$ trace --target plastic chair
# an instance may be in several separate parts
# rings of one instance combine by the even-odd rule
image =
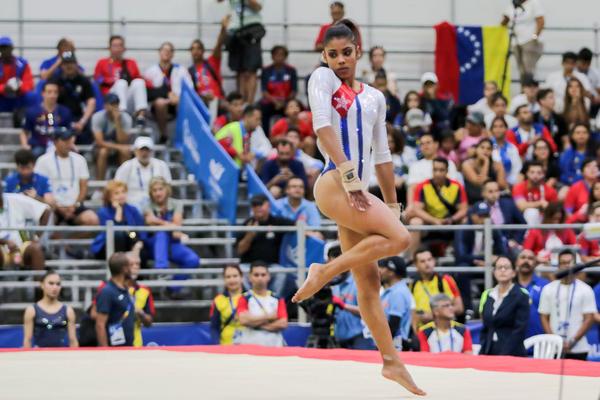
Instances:
[[[524,344],[525,348],[528,349],[532,347],[534,348],[533,354],[533,358],[538,359],[556,359],[561,357],[563,346],[563,339],[561,336],[553,334],[541,334],[525,339]]]

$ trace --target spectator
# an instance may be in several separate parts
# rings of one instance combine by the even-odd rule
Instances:
[[[576,78],[572,78],[568,81],[565,95],[563,117],[569,129],[572,129],[575,125],[582,124],[589,124],[590,117],[589,112],[591,103],[589,98],[585,97],[585,92],[581,82]]]
[[[118,167],[131,157],[130,135],[132,127],[133,121],[128,113],[119,109],[119,97],[113,93],[108,93],[104,99],[104,109],[97,112],[92,116],[92,121],[91,126],[94,137],[96,152],[96,178],[103,181],[106,177],[107,164],[110,156],[116,153],[117,157]]]
[[[570,136],[571,142],[571,146],[563,151],[560,156],[559,162],[559,166],[561,173],[560,179],[563,184],[568,185],[572,185],[582,179],[583,163],[585,161],[591,162],[591,159],[587,159],[593,155],[593,148],[594,144],[592,140],[588,126],[583,124],[578,124],[573,127]]]
[[[239,92],[235,92],[235,91],[228,94],[226,98],[225,106],[226,112],[218,117],[214,120],[212,129],[215,134],[222,128],[229,123],[238,121],[242,119],[244,110],[244,101],[242,96]]]
[[[97,62],[94,73],[94,79],[98,84],[103,95],[105,95],[110,92],[115,94],[120,98],[119,106],[122,111],[127,111],[136,116],[136,124],[139,126],[144,126],[146,113],[148,106],[146,86],[144,79],[141,75],[136,61],[132,59],[124,58],[124,54],[126,50],[124,37],[118,35],[114,35],[109,38],[109,57],[101,59]]]
[[[59,297],[61,289],[61,279],[58,273],[52,270],[48,270],[42,278],[40,284],[43,295],[42,299],[32,305],[27,307],[24,313],[23,348],[42,347],[78,347],[76,331],[76,316],[73,308],[59,301]]]
[[[44,176],[34,172],[35,161],[35,157],[31,151],[26,149],[20,149],[14,153],[14,158],[16,165],[16,172],[6,177],[4,181],[4,193],[21,193],[31,198],[47,204],[52,207],[54,204],[54,197],[52,194],[48,178]]]
[[[173,64],[173,59],[175,50],[174,45],[170,42],[163,42],[159,48],[159,63],[151,66],[144,72],[143,77],[146,81],[148,100],[157,123],[160,135],[160,143],[166,143],[168,136],[167,127],[168,121],[176,116],[179,99],[181,95],[182,87],[184,81],[191,86],[193,85],[191,78],[187,70],[178,64]]]
[[[567,223],[571,224],[576,223],[587,223],[589,220],[589,211],[591,206],[596,202],[600,201],[600,181],[595,181],[591,186],[587,195],[588,199],[587,203],[580,207],[578,211],[570,215],[567,219]]]
[[[20,119],[16,117],[23,109],[34,105],[36,98],[34,91],[34,82],[32,73],[29,64],[24,58],[17,56],[13,56],[13,43],[10,37],[4,36],[0,38],[0,73],[0,112],[17,112],[14,116],[15,127]]]
[[[293,147],[290,142],[284,139],[277,144],[277,158],[265,162],[259,176],[276,199],[281,197],[288,181],[293,176],[299,177],[303,181],[305,186],[307,185],[307,176],[302,162],[294,159]]]
[[[541,214],[548,206],[549,202],[556,202],[558,198],[557,192],[545,182],[545,174],[543,166],[539,161],[529,161],[524,168],[525,180],[517,184],[513,187],[512,194],[516,204],[529,225],[536,225],[540,223],[541,219]]]
[[[498,92],[492,96],[491,103],[491,113],[486,114],[484,117],[485,124],[488,129],[491,129],[491,125],[493,120],[497,117],[502,117],[510,130],[518,125],[517,119],[511,115],[507,113],[507,108],[508,104],[507,100],[501,92]]]
[[[243,117],[240,121],[234,121],[229,123],[222,128],[215,134],[215,138],[223,147],[227,153],[231,156],[238,166],[242,166],[253,162],[256,156],[252,151],[251,144],[251,138],[255,130],[260,126],[261,120],[261,111],[256,105],[249,105],[244,108]]]
[[[236,243],[236,249],[242,263],[251,263],[255,261],[262,260],[270,264],[279,263],[279,251],[284,232],[263,231],[259,232],[246,231],[239,234]],[[258,194],[252,197],[250,201],[252,216],[245,221],[242,226],[288,226],[295,225],[293,221],[280,217],[275,216],[271,214],[270,204],[266,196]]]
[[[134,332],[136,316],[134,301],[130,295],[128,285],[128,277],[130,273],[130,260],[126,254],[122,252],[117,252],[111,255],[108,264],[111,275],[111,279],[106,284],[98,294],[96,300],[96,320],[95,324],[97,340],[100,347],[115,346],[132,346],[134,339]]]
[[[543,230],[539,229],[530,229],[526,235],[523,245],[524,249],[532,250],[537,255],[539,262],[551,262],[552,252],[564,246],[572,245],[576,245],[576,234],[570,229]],[[553,202],[548,204],[548,207],[544,210],[542,224],[564,224],[565,220],[565,213],[560,203]]]
[[[283,347],[285,343],[281,332],[287,328],[288,324],[288,319],[285,301],[272,294],[267,288],[270,280],[270,276],[267,263],[256,261],[251,264],[249,276],[250,276],[251,289],[243,295],[238,304],[239,323],[245,328],[240,330],[240,336],[235,343],[240,344],[249,344],[260,345],[270,347]]]
[[[75,54],[75,46],[72,40],[63,37],[58,42],[56,47],[58,51],[56,55],[43,61],[40,66],[40,80],[44,81],[53,78],[57,78],[62,75],[63,54],[67,53]],[[84,71],[83,66],[77,65],[80,72]]]
[[[401,105],[399,100],[388,88],[388,78],[384,70],[380,70],[376,75],[374,80],[371,85],[382,92],[385,98],[386,106],[386,122],[392,123],[400,112],[401,110]]]
[[[484,96],[475,103],[471,105],[467,106],[468,113],[478,112],[484,115],[484,116],[492,112],[492,101],[495,95],[499,90],[498,85],[496,81],[486,81],[484,84]]]
[[[407,121],[407,115],[410,110],[418,109],[423,112],[418,114],[422,116],[422,123],[421,127],[423,131],[428,131],[432,123],[431,116],[423,111],[421,104],[421,98],[418,92],[414,90],[409,90],[406,94],[403,100],[400,113],[397,115],[393,124],[395,128],[403,131],[408,128]],[[417,141],[418,137],[414,137],[414,140],[410,140],[407,136],[406,140],[408,146],[415,148],[417,147]]]
[[[590,83],[594,94],[596,98],[600,92],[600,72],[598,69],[591,66],[593,55],[592,51],[588,48],[584,47],[579,52],[577,56],[576,67],[577,71],[585,75],[588,79]]]
[[[103,201],[104,205],[97,212],[100,224],[104,227],[110,220],[117,226],[144,226],[144,219],[140,212],[133,206],[126,203],[127,199],[127,184],[116,180],[112,180],[107,183],[104,189]],[[114,251],[122,252],[126,252],[131,250],[137,242],[146,238],[146,232],[138,233],[134,231],[114,231]],[[102,231],[95,238],[91,246],[91,250],[96,258],[106,260],[106,232]]]
[[[91,82],[81,73],[74,53],[61,55],[61,72],[57,79],[59,90],[58,103],[68,108],[71,113],[72,123],[72,127],[76,134],[76,144],[88,144],[92,143],[92,136],[89,123],[96,108],[96,101],[94,91]]]
[[[117,169],[114,179],[127,183],[128,191],[127,202],[136,207],[139,211],[143,211],[149,202],[149,185],[152,178],[157,177],[163,177],[169,184],[172,179],[170,170],[166,162],[157,158],[153,157],[154,141],[149,137],[141,136],[136,138],[133,146],[135,157],[125,162]]]
[[[562,54],[562,69],[549,74],[543,86],[552,89],[556,97],[556,101],[554,111],[560,114],[563,113],[565,105],[564,101],[567,90],[567,85],[571,78],[575,78],[579,80],[586,92],[590,92],[592,88],[590,83],[586,76],[575,69],[577,56],[574,52],[567,52]]]
[[[517,147],[522,158],[530,159],[533,151],[532,145],[535,140],[539,137],[545,138],[550,145],[553,153],[557,151],[558,149],[549,131],[544,125],[534,123],[533,115],[528,105],[521,105],[516,108],[515,115],[518,121],[518,125],[507,132],[507,140],[514,144]]]
[[[48,152],[39,158],[35,165],[34,171],[48,178],[56,203],[55,213],[56,217],[55,223],[58,225],[64,222],[70,225],[82,225],[93,226],[99,223],[97,215],[91,210],[84,206],[82,202],[86,199],[88,188],[89,173],[87,162],[83,156],[70,150],[73,145],[74,133],[70,130],[54,132],[54,151]]]
[[[437,155],[439,157],[445,158],[450,161],[452,161],[455,165],[459,165],[462,163],[459,159],[458,154],[456,150],[457,146],[457,142],[455,137],[455,133],[451,129],[447,129],[441,133],[439,149]]]
[[[534,77],[530,75],[526,75],[521,79],[522,83],[522,92],[516,96],[511,100],[511,113],[515,113],[514,112],[519,105],[527,105],[534,114],[540,111],[540,107],[538,103],[537,96],[539,89],[539,83]]]
[[[523,249],[519,254],[516,260],[517,283],[523,288],[527,290],[530,298],[530,308],[527,332],[525,337],[529,337],[544,333],[538,310],[542,288],[550,282],[534,272],[538,264],[536,256],[531,250]]]
[[[278,120],[272,127],[269,136],[272,142],[276,141],[278,137],[285,135],[291,128],[298,130],[302,138],[302,148],[307,152],[314,155],[316,151],[316,144],[315,135],[312,129],[312,122],[310,119],[302,118],[307,114],[302,112],[303,106],[301,102],[295,98],[287,100],[285,107],[285,117]]]
[[[228,345],[232,345],[234,340],[235,335],[242,327],[239,322],[239,317],[238,313],[239,307],[239,302],[242,297],[243,291],[243,273],[240,267],[235,264],[224,266],[223,272],[223,276],[225,287],[223,293],[217,295],[212,302],[210,310],[210,320],[211,336],[214,344]]]
[[[565,201],[564,208],[568,215],[577,214],[582,213],[581,209],[585,206],[587,207],[589,200],[591,188],[596,181],[600,172],[596,159],[590,158],[585,158],[578,169],[581,171],[582,179],[573,184],[569,183],[571,185],[568,190]]]
[[[433,122],[432,127],[433,132],[440,132],[450,127],[450,119],[453,106],[453,102],[451,98],[443,94],[438,91],[438,78],[436,74],[432,72],[427,72],[422,75],[421,80],[422,88],[421,99],[424,110],[427,113],[431,116]]]
[[[299,131],[292,127],[285,135],[285,139],[290,142],[294,150],[294,158],[302,163],[306,172],[310,190],[320,173],[324,167],[324,163],[320,160],[312,157],[303,151],[301,147],[301,135]],[[275,150],[269,157],[269,159],[277,158],[277,153]]]
[[[507,224],[524,225],[526,222],[521,212],[517,207],[514,200],[511,196],[501,196],[499,184],[495,181],[489,180],[482,185],[482,196],[483,200],[490,208],[490,216],[491,220],[494,225],[502,225]],[[498,231],[507,239],[510,249],[515,248],[523,242],[524,232],[517,230],[509,230],[505,231]]]
[[[428,113],[427,115],[419,108],[408,110],[404,116],[404,125],[401,129],[407,143],[407,145],[416,149],[421,140],[421,138],[425,133],[429,133],[431,125],[431,120],[427,120]]]
[[[488,180],[492,180],[497,182],[501,190],[508,189],[504,168],[501,162],[492,159],[493,144],[491,140],[487,138],[482,138],[475,147],[475,152],[474,156],[464,161],[462,165],[462,169],[465,180],[465,188],[469,203],[473,204],[481,199],[482,186]]]
[[[294,176],[287,181],[285,192],[286,196],[276,201],[277,206],[281,210],[279,216],[296,222],[303,221],[307,226],[314,227],[321,227],[321,216],[314,202],[305,199],[305,190],[304,181],[298,177]],[[320,239],[324,239],[322,233],[318,231],[309,231],[307,234]]]
[[[493,160],[499,160],[502,164],[504,168],[507,182],[511,185],[514,185],[518,182],[520,173],[522,168],[522,160],[519,154],[518,148],[512,143],[507,140],[506,136],[508,129],[505,119],[501,117],[496,117],[492,120],[490,131],[492,141],[494,145],[494,149],[492,153]]]
[[[556,188],[560,186],[559,180],[560,178],[560,170],[558,162],[553,152],[549,143],[546,139],[539,137],[533,143],[533,149],[532,160],[541,163],[546,179],[546,183],[551,187]]]
[[[562,279],[553,281],[545,286],[542,290],[539,307],[542,325],[546,334],[558,334],[564,339],[563,350],[565,358],[570,359],[586,360],[590,347],[586,337],[587,331],[591,328],[594,317],[597,311],[593,291],[586,283],[578,279],[572,274],[569,274]],[[564,270],[575,266],[575,254],[570,250],[563,250],[559,255],[558,270]]]
[[[324,37],[327,30],[333,25],[337,22],[343,19],[345,14],[345,8],[343,3],[339,1],[335,1],[330,4],[330,13],[332,21],[331,23],[323,24],[320,28],[317,38],[314,45],[314,49],[317,53],[323,51],[324,47]]]
[[[523,342],[526,337],[526,333],[529,315],[530,301],[527,291],[514,283],[516,272],[512,261],[507,256],[501,256],[496,259],[493,264],[496,286],[483,292],[479,308],[483,324],[481,335],[481,347],[480,354],[487,355],[508,355],[525,357],[526,353]]]
[[[472,148],[480,142],[483,138],[487,136],[485,129],[484,115],[479,112],[471,112],[467,115],[465,127],[458,129],[455,133],[456,142],[460,142],[458,149],[458,156],[461,163],[468,158],[473,155]]]
[[[435,158],[432,163],[433,177],[422,182],[415,188],[411,216],[409,225],[450,225],[462,223],[467,213],[467,197],[463,186],[456,181],[449,178],[448,169],[448,160],[441,158]],[[423,232],[428,240],[452,241],[454,236],[452,231]],[[413,249],[418,248],[420,244],[422,235],[420,231],[411,232]]]
[[[243,96],[245,103],[249,104],[254,102],[257,84],[257,70],[262,68],[262,56],[261,41],[265,34],[265,29],[262,23],[261,9],[263,8],[261,0],[229,0],[231,12],[234,16],[228,32],[229,37],[227,47],[229,54],[228,64],[230,69],[236,73],[237,89]],[[224,0],[217,0],[221,2]]]
[[[540,0],[525,0],[518,3],[513,3],[504,11],[501,23],[505,27],[510,23],[514,23],[515,41],[513,49],[521,78],[527,74],[534,76],[537,62],[543,53],[544,45],[539,39],[545,24],[545,13]]]
[[[554,110],[556,102],[554,91],[551,89],[546,88],[544,89],[540,89],[537,96],[539,107],[539,111],[534,116],[534,121],[539,124],[543,124],[551,134],[560,151],[568,146],[567,125],[562,115],[556,113]]]
[[[386,79],[385,85],[378,89],[385,93],[386,92],[390,94],[400,104],[398,99],[395,97],[398,95],[397,82],[396,83],[397,77],[395,73],[390,71],[384,67],[386,52],[382,46],[373,46],[369,51],[369,57],[370,69],[363,70],[362,75],[362,81],[375,86],[374,83],[379,75],[384,76]],[[392,118],[389,122],[393,122]]]
[[[600,257],[600,244],[598,239],[589,239],[585,231],[582,231],[577,237],[577,243],[581,256],[582,262],[588,262]],[[590,204],[587,211],[588,222],[593,223],[600,223],[600,202],[597,201]]]
[[[126,253],[129,260],[129,266],[130,270],[129,277],[129,292],[133,297],[136,317],[134,329],[134,334],[133,347],[143,347],[142,326],[150,327],[153,323],[156,312],[154,304],[154,299],[150,288],[137,282],[141,266],[141,260],[139,254],[142,246],[142,242],[138,242],[132,251]]]
[[[36,105],[28,108],[26,112],[20,136],[20,142],[22,147],[31,150],[36,158],[45,153],[49,148],[51,144],[53,135],[58,131],[65,129],[70,130],[72,117],[69,109],[62,105],[58,104],[59,91],[59,87],[56,80],[50,80],[43,84],[41,104]]]
[[[420,345],[420,351],[433,353],[452,352],[470,354],[472,353],[472,340],[470,332],[466,326],[455,321],[455,309],[452,298],[445,294],[436,294],[431,297],[429,306],[432,311],[432,316],[433,320],[420,327],[418,333],[418,337]]]
[[[436,261],[431,252],[425,248],[420,248],[413,254],[413,263],[417,270],[418,277],[413,282],[410,288],[415,302],[416,315],[413,321],[413,328],[415,329],[429,322],[433,321],[434,317],[430,304],[430,299],[437,294],[446,294],[451,300],[453,307],[453,311],[460,315],[464,313],[464,304],[458,288],[453,278],[448,274],[441,275],[435,272]]]
[[[262,127],[265,132],[270,132],[272,118],[284,115],[287,101],[295,98],[297,93],[297,73],[295,68],[287,64],[288,50],[285,46],[277,45],[271,49],[272,64],[262,69],[261,76],[261,82],[262,98],[260,102],[262,115]]]
[[[412,323],[411,314],[415,307],[414,301],[406,282],[406,265],[404,259],[400,257],[391,257],[379,261],[379,271],[383,288],[381,295],[381,300],[385,315],[387,318],[396,349],[401,350],[408,348],[403,342],[409,343]]]

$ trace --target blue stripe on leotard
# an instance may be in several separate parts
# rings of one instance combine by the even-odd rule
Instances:
[[[358,169],[359,179],[362,179],[363,165],[363,141],[362,122],[362,118],[361,105],[358,96],[356,95],[355,100],[357,111],[357,125],[358,147],[358,152],[359,150],[358,157],[359,157],[358,162]]]

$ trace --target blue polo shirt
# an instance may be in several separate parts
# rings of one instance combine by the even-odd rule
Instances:
[[[62,128],[71,128],[72,116],[70,110],[62,105],[58,104],[53,112],[49,113],[39,104],[31,108],[27,109],[25,119],[22,127],[30,136],[27,142],[33,147],[45,147],[52,140],[52,136],[57,129]]]
[[[392,332],[393,337],[401,336],[404,339],[408,339],[410,335],[411,323],[411,304],[412,296],[409,289],[404,280],[402,280],[384,290],[381,296],[381,300],[385,315],[389,319],[390,316],[395,316],[400,318],[400,325],[397,332]]]
[[[24,182],[21,176],[16,172],[5,178],[5,182],[4,192],[9,193],[21,193],[30,189],[34,188],[39,196],[43,196],[47,193],[51,192],[50,186],[48,178],[44,176],[34,172],[29,182]]]
[[[363,329],[360,317],[353,314],[345,310],[337,309],[335,316],[335,336],[338,340],[343,341],[351,339],[363,333]],[[357,290],[356,285],[351,274],[349,274],[346,280],[332,288],[333,295],[341,298],[346,304],[358,306],[357,295]]]
[[[58,55],[56,55],[43,61],[40,66],[40,71],[50,69],[54,64],[56,61],[58,57]],[[62,73],[62,68],[59,66],[54,72],[52,76],[52,78],[56,78],[60,76]],[[84,72],[84,68],[80,65],[78,63],[78,67],[81,72]]]
[[[530,313],[526,337],[530,337],[536,335],[545,333],[541,324],[540,316],[538,310],[542,288],[549,283],[549,281],[534,274],[531,282],[525,288],[528,292],[532,302],[530,309]]]
[[[121,322],[125,335],[125,342],[122,346],[133,346],[135,321],[136,320],[134,302],[129,292],[128,288],[119,288],[111,279],[100,292],[97,296],[96,301],[97,313],[108,314],[107,325],[107,336],[110,342],[109,327]]]
[[[321,217],[315,203],[302,198],[299,208],[293,210],[291,205],[290,205],[287,197],[275,201],[277,205],[280,209],[279,216],[295,221],[303,220],[308,226],[321,226]]]

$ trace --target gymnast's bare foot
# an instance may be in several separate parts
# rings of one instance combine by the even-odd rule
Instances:
[[[410,374],[404,365],[398,360],[390,361],[384,360],[384,365],[382,369],[382,375],[388,379],[396,382],[412,393],[421,396],[423,396],[427,394],[415,384]]]
[[[311,297],[321,289],[328,282],[325,278],[323,271],[325,265],[323,264],[313,263],[309,268],[307,277],[301,288],[300,287],[294,296],[293,295],[292,302],[294,303],[298,303]]]

